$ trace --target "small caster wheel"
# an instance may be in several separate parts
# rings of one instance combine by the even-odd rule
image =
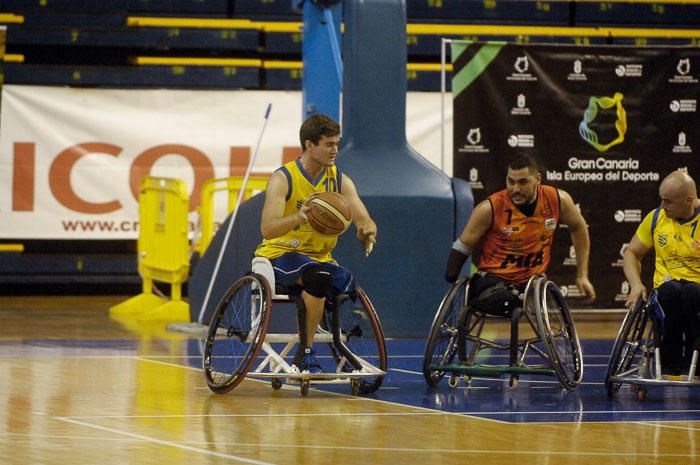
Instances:
[[[351,389],[351,395],[354,396],[358,396],[360,393],[360,380],[358,379],[352,379],[350,383]]]
[[[451,375],[448,381],[448,385],[453,388],[454,388],[458,387],[460,383],[460,379],[458,375],[454,374],[452,375]]]
[[[300,387],[301,395],[303,396],[307,396],[309,392],[310,385],[310,381],[307,379],[302,379],[300,383]]]
[[[281,389],[282,385],[282,381],[278,378],[273,378],[271,382],[271,385],[274,390],[278,390]]]
[[[509,387],[512,389],[518,388],[517,387],[519,383],[519,378],[516,376],[511,376],[509,380]]]

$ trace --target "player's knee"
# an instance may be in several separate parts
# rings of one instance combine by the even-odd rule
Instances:
[[[320,298],[325,297],[331,289],[332,283],[332,276],[330,272],[320,267],[312,267],[304,272],[302,276],[302,283],[305,291],[312,296]]]

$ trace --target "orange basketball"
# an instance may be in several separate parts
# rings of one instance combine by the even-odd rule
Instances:
[[[321,234],[327,236],[336,236],[341,234],[347,230],[351,223],[351,210],[347,202],[341,194],[334,192],[322,192],[312,194],[306,202],[310,209],[307,213],[308,224],[316,231]]]

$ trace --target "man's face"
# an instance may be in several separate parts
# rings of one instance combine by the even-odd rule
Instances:
[[[333,166],[337,156],[340,138],[338,134],[337,136],[321,136],[317,145],[308,139],[306,142],[306,147],[311,159],[316,163],[323,166]]]
[[[692,198],[684,194],[682,190],[671,184],[665,184],[663,182],[659,190],[659,195],[661,199],[661,208],[663,208],[667,217],[672,219],[685,218],[689,217],[692,213]]]
[[[509,195],[515,205],[526,205],[531,203],[535,200],[536,196],[537,187],[540,183],[541,178],[539,173],[534,173],[530,172],[529,168],[513,169],[509,168],[507,174],[506,187]]]

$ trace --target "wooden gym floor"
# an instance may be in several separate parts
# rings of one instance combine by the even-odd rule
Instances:
[[[351,397],[347,385],[313,390],[304,398],[295,387],[274,391],[267,382],[246,381],[225,396],[209,392],[201,372],[201,342],[190,336],[166,331],[162,325],[110,320],[107,309],[126,297],[0,297],[0,464],[210,464],[400,464],[594,464],[700,464],[700,397],[697,390],[685,388],[652,388],[646,401],[639,402],[627,386],[614,399],[608,399],[602,385],[607,356],[623,315],[599,316],[575,315],[585,354],[584,382],[575,393],[563,393],[554,380],[523,379],[517,388],[509,389],[505,380],[476,380],[471,387],[449,388],[445,379],[437,389],[428,389],[420,373],[424,340],[389,340],[390,371],[382,389],[370,397]]]

